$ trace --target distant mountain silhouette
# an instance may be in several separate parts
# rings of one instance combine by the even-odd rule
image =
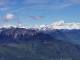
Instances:
[[[0,31],[0,60],[80,60],[80,43],[79,45],[80,41],[79,42],[80,38],[80,30],[68,30],[64,29],[60,30],[55,29],[53,30],[43,30],[33,29],[17,28],[1,28]]]

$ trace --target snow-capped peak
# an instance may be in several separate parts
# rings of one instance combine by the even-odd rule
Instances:
[[[46,29],[80,29],[80,23],[70,22],[72,23],[66,23],[63,21],[57,21],[59,22],[55,22],[51,24],[45,25],[40,25],[41,30],[43,27],[44,31]]]
[[[51,26],[55,29],[80,29],[80,23],[76,23],[74,22],[70,23],[66,23],[63,21],[59,21],[59,22],[51,24]]]
[[[20,24],[16,25],[7,24],[5,25],[1,25],[0,28],[4,27],[5,28],[15,27],[22,28],[29,28],[40,29],[44,30],[49,29],[80,29],[80,23],[70,22],[72,23],[66,23],[63,21],[57,21],[59,22],[55,22],[51,24],[47,24],[43,25],[45,24],[41,25],[37,25],[30,27],[29,26]]]
[[[0,25],[0,28],[12,28],[10,27],[19,28],[27,28],[25,29],[30,28],[29,26],[20,24],[16,25],[10,24],[2,24],[4,25]]]

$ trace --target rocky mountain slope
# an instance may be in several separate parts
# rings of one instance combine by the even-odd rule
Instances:
[[[47,30],[32,29],[18,28],[1,28],[0,31],[0,60],[80,60],[80,36],[79,38],[80,34],[80,30],[79,29],[69,30],[65,29],[57,30],[59,29]]]

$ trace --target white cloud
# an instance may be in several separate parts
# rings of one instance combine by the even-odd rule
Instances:
[[[5,17],[6,20],[12,20],[14,17],[15,16],[11,13],[7,13]]]

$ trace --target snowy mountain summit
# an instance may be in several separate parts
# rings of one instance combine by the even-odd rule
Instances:
[[[30,27],[29,26],[20,24],[16,25],[11,25],[9,24],[5,25],[1,25],[0,28],[9,28],[14,27],[17,28],[15,27],[21,28],[25,28],[29,29],[27,28],[40,29],[44,30],[49,29],[80,29],[80,23],[73,22],[69,23],[65,23],[64,21],[58,21],[56,22],[55,22],[51,24],[39,25],[37,25]]]
[[[58,21],[60,22],[55,22],[49,26],[51,26],[51,28],[58,29],[80,29],[80,23],[76,23],[74,22],[70,23],[66,23],[63,21]]]
[[[51,24],[47,25],[41,25],[37,28],[45,29],[43,30],[48,29],[80,29],[80,23],[73,22],[71,23],[66,23],[63,21],[57,21],[59,22],[55,22]]]

